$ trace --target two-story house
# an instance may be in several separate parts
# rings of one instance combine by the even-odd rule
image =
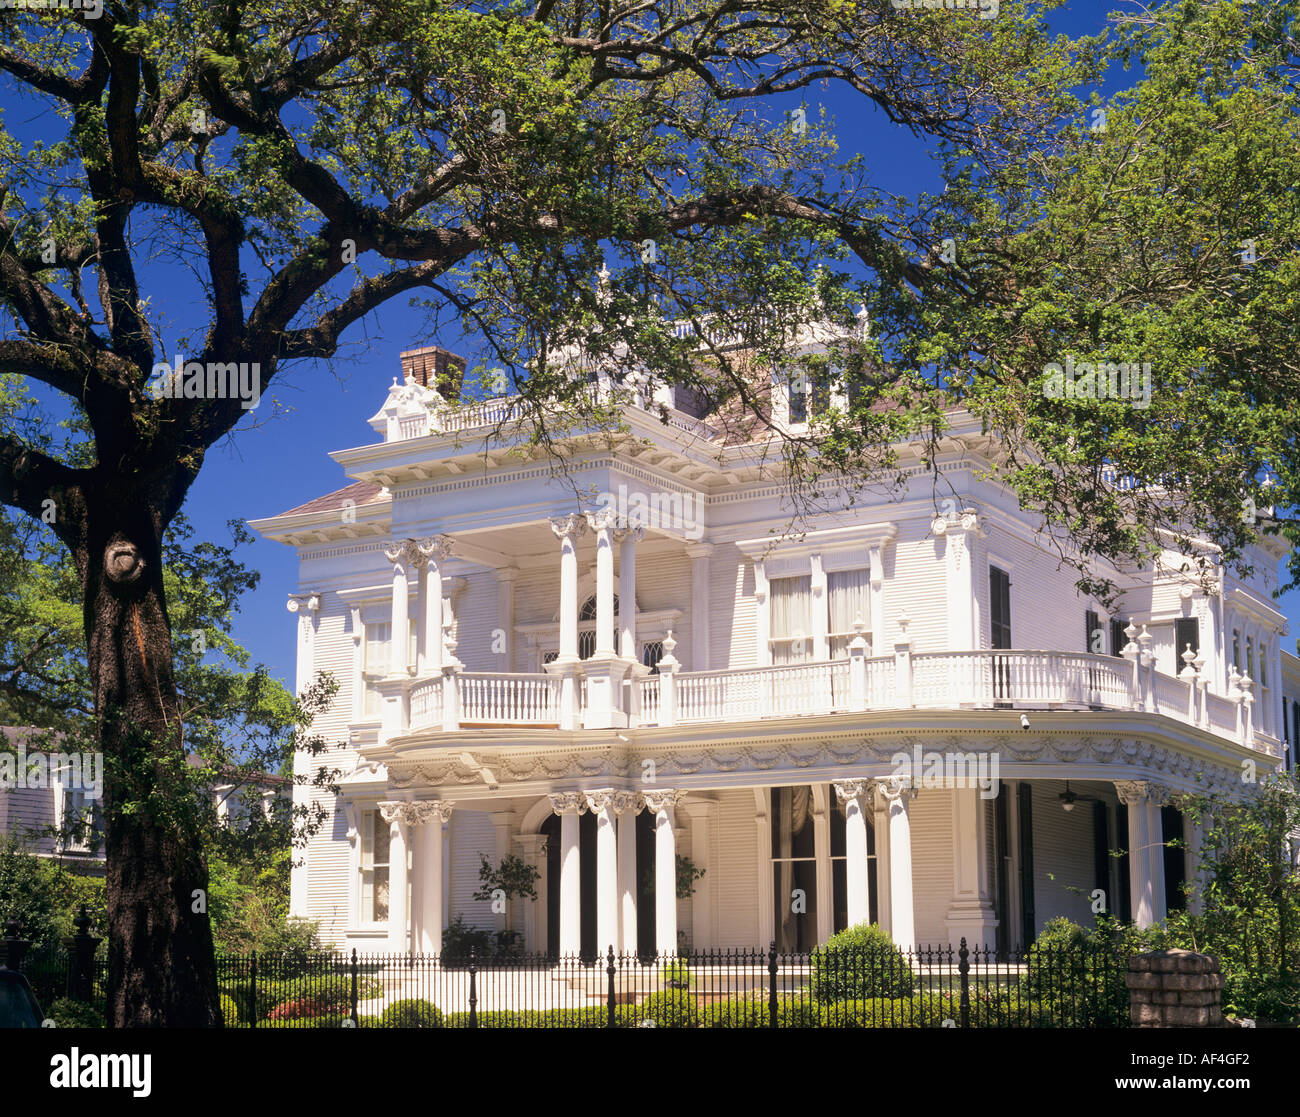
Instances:
[[[686,395],[641,382],[621,399],[627,432],[612,440],[571,435],[560,463],[524,444],[513,398],[456,404],[447,388],[464,364],[437,346],[402,353],[402,375],[370,422],[378,440],[333,454],[350,483],[252,527],[296,549],[297,686],[326,670],[343,685],[317,729],[344,742],[349,775],[292,881],[292,914],[320,920],[326,939],[363,948],[437,952],[448,919],[518,932],[529,951],[580,953],[767,946],[802,952],[850,923],[877,920],[902,944],[1028,945],[1048,918],[1110,912],[1150,925],[1178,904],[1198,834],[1182,820],[1179,797],[1200,790],[1238,791],[1282,764],[1300,691],[1284,695],[1283,618],[1270,599],[1283,546],[1265,539],[1252,556],[1261,575],[1244,581],[1227,570],[1207,594],[1171,551],[1160,569],[1116,573],[1122,604],[1110,611],[1078,593],[1072,573],[1007,489],[988,477],[997,449],[961,411],[940,447],[899,446],[907,487],[886,497],[821,481],[816,510],[796,523],[772,428],[732,440]],[[494,861],[515,853],[538,869],[538,899],[507,906],[475,900],[481,853]],[[808,401],[773,376],[773,425],[799,429]],[[676,871],[684,858],[703,873],[680,899]]]

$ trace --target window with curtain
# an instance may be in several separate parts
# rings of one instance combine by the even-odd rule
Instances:
[[[813,642],[811,636],[811,575],[772,579],[768,585],[771,605],[771,635],[772,661],[774,665],[804,662],[813,658]]]
[[[376,717],[382,713],[382,701],[379,691],[373,684],[375,680],[387,674],[390,664],[391,653],[389,649],[392,630],[391,622],[375,622],[364,625],[363,676],[365,690],[363,711],[365,716]]]
[[[831,659],[846,658],[849,654],[849,647],[856,634],[853,627],[856,620],[861,619],[866,626],[865,636],[870,640],[870,592],[869,571],[864,569],[828,572],[827,582],[829,650]]]
[[[377,810],[362,812],[361,857],[361,921],[368,924],[383,923],[388,920],[389,898],[389,827]]]

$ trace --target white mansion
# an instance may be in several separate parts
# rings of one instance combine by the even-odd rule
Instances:
[[[773,469],[772,436],[731,444],[673,388],[638,389],[623,404],[628,432],[613,441],[571,436],[562,466],[521,444],[512,398],[457,406],[431,386],[461,375],[463,362],[434,346],[402,354],[404,376],[370,422],[380,440],[332,454],[352,484],[252,526],[299,552],[297,686],[327,670],[342,687],[316,729],[345,743],[343,788],[292,879],[292,912],[320,921],[326,939],[362,949],[437,952],[448,920],[518,933],[526,950],[560,953],[758,947],[802,951],[854,922],[876,920],[901,944],[1026,946],[1053,915],[1088,923],[1099,908],[1148,925],[1179,904],[1197,834],[1177,807],[1188,791],[1242,789],[1244,772],[1294,763],[1300,672],[1282,649],[1286,620],[1271,602],[1282,545],[1261,543],[1249,582],[1225,572],[1211,595],[1179,572],[1120,579],[1123,605],[1111,614],[1085,597],[1008,491],[982,476],[993,450],[975,422],[959,413],[935,463],[945,487],[939,499],[920,446],[900,448],[911,489],[885,500],[822,486],[822,510],[793,527],[787,488]],[[514,854],[538,869],[537,900],[476,901],[481,853],[494,863]],[[798,429],[804,401],[773,385],[774,424]]]

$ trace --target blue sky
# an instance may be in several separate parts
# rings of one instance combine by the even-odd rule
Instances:
[[[338,361],[298,368],[277,379],[268,394],[288,413],[272,419],[265,404],[227,440],[212,447],[184,508],[202,538],[227,541],[226,521],[271,516],[349,482],[328,456],[328,451],[373,442],[376,437],[365,421],[382,405],[388,385],[399,370],[399,351],[434,342],[466,353],[464,339],[446,334],[437,338],[421,335],[422,314],[400,299],[346,333]],[[880,111],[841,93],[814,88],[804,94],[812,122],[821,103],[833,117],[842,155],[864,152],[875,184],[905,194],[942,188],[923,144],[889,123]],[[246,598],[233,635],[276,675],[290,683],[294,676],[295,621],[285,608],[286,594],[297,587],[297,560],[291,548],[261,539],[241,552],[244,563],[261,571],[261,586]],[[1078,0],[1052,14],[1054,29],[1073,35],[1100,31],[1110,4]],[[202,307],[175,299],[164,303],[167,317],[198,335],[207,316]],[[41,124],[33,102],[3,104],[8,126],[21,135]],[[145,287],[158,298],[169,289],[167,264],[158,263],[144,270]],[[1300,594],[1292,593],[1281,601],[1295,634],[1300,613]],[[189,278],[177,276],[176,290],[194,290]],[[799,100],[786,98],[776,108],[794,107]],[[1128,85],[1133,75],[1117,74],[1118,84]],[[1283,647],[1295,648],[1289,637]]]

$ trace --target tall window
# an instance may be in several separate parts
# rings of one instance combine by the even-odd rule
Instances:
[[[817,932],[815,843],[811,786],[772,788],[771,830],[775,937],[778,950],[800,952],[810,950],[816,943]]]
[[[1239,630],[1233,628],[1232,635],[1232,663],[1239,673],[1241,669],[1240,646],[1240,635]]]
[[[388,921],[389,899],[389,862],[390,830],[378,811],[371,810],[362,812],[361,854],[361,921],[367,924],[384,923]]]
[[[827,577],[828,587],[828,625],[831,659],[847,658],[850,644],[856,635],[853,626],[856,620],[861,619],[870,631],[870,607],[869,574],[866,569],[829,572]]]
[[[391,663],[390,647],[392,628],[391,622],[377,622],[364,625],[363,671],[365,690],[364,713],[367,717],[379,716],[382,711],[381,695],[373,683],[387,674]]]
[[[583,660],[591,658],[596,648],[596,635],[595,625],[598,607],[596,596],[592,595],[584,602],[579,611],[578,656]],[[614,610],[617,639],[617,622],[619,611],[619,602],[618,595],[614,594]]]
[[[1008,573],[996,567],[990,566],[990,637],[991,647],[995,649],[1011,649],[1011,636],[1010,585]]]
[[[102,832],[101,800],[94,798],[85,790],[66,788],[62,792],[62,816],[60,832],[62,850],[73,852],[90,852],[99,849]]]
[[[1128,641],[1125,632],[1132,621],[1124,618],[1112,618],[1110,622],[1110,654],[1115,657],[1122,657],[1122,652]]]
[[[664,654],[663,641],[646,641],[642,648],[642,664],[651,669],[651,674],[659,674],[658,665]]]
[[[1100,625],[1098,614],[1090,610],[1085,612],[1085,652],[1096,654],[1104,654],[1104,632]]]
[[[776,665],[802,662],[813,658],[810,609],[811,587],[811,575],[772,579],[770,583],[772,650],[772,663]]]

